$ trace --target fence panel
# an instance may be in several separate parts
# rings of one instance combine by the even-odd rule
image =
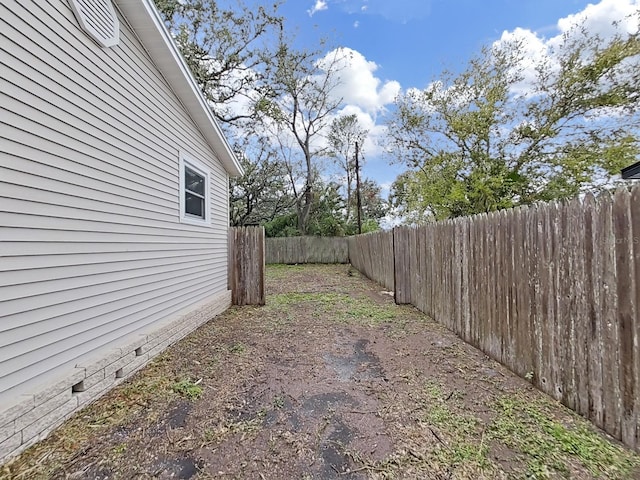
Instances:
[[[266,264],[275,264],[340,263],[349,263],[349,256],[348,239],[345,237],[308,237],[279,237],[266,239]]]
[[[350,237],[348,241],[350,262],[355,268],[369,278],[379,283],[392,292],[395,288],[394,271],[394,263],[393,232],[390,231],[386,232],[381,231]]]
[[[543,204],[446,221],[421,227],[396,227],[393,232],[383,232],[355,237],[349,240],[351,263],[365,275],[395,290],[397,303],[411,303],[523,377],[530,378],[539,389],[559,400],[632,448],[640,449],[640,185],[630,190],[622,188],[611,194]],[[390,281],[385,272],[394,272],[394,282]]]
[[[265,305],[265,239],[263,227],[235,227],[229,229],[229,272],[228,276],[229,288],[232,292],[232,304],[237,305]]]

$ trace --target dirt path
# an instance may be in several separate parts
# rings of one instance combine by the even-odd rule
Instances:
[[[175,345],[137,375],[71,419],[45,441],[31,449],[0,471],[0,476],[12,478],[158,478],[301,479],[430,478],[640,478],[640,458],[623,449],[576,416],[412,308],[395,306],[389,294],[346,266],[268,267],[268,306],[233,308]]]

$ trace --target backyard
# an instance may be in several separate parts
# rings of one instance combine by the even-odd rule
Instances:
[[[0,478],[46,478],[319,479],[428,479],[575,478],[640,479],[640,456],[622,447],[588,423],[412,307],[395,305],[390,294],[347,265],[274,266],[267,267],[267,305],[263,307],[234,307],[168,349],[144,369],[67,421],[46,439],[0,469]]]

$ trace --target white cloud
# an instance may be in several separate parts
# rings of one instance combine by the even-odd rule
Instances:
[[[618,34],[622,35],[636,33],[638,28],[638,14],[640,7],[640,0],[603,0],[596,4],[590,4],[581,11],[558,20],[556,26],[557,34],[547,38],[528,29],[517,28],[512,31],[504,31],[500,39],[493,46],[500,46],[510,42],[520,41],[524,47],[524,57],[521,63],[523,79],[514,87],[514,93],[526,96],[533,93],[533,86],[537,75],[536,67],[546,61],[552,72],[557,68],[557,56],[563,45],[575,35],[581,35],[581,26],[592,36],[597,36],[605,40],[609,39]]]
[[[358,28],[360,24],[359,21],[355,21],[353,25],[355,27],[353,28]]]
[[[631,17],[636,14],[640,5],[640,1],[636,0],[603,0],[597,4],[589,4],[585,9],[578,13],[570,15],[558,21],[557,26],[561,34],[571,32],[576,25],[583,24],[590,33],[597,34],[604,38],[610,38],[617,33],[635,33],[637,30],[637,20]],[[613,25],[619,21],[619,25]]]
[[[520,63],[522,80],[517,83],[512,90],[514,94],[525,96],[531,93],[537,77],[536,67],[543,61],[549,58],[549,46],[546,41],[535,33],[528,29],[516,28],[515,30],[503,32],[501,39],[493,44],[498,47],[507,44],[520,42],[522,46],[524,56]]]
[[[314,5],[311,9],[307,10],[307,13],[311,16],[320,11],[327,10],[328,8],[327,2],[324,0],[316,0],[315,4]]]
[[[380,112],[384,111],[386,105],[391,104],[400,91],[400,84],[396,81],[383,81],[374,74],[380,68],[375,62],[369,61],[358,51],[348,48],[340,48],[327,53],[324,61],[336,60],[340,82],[334,92],[336,96],[342,98],[345,104],[357,106],[362,110],[373,116]]]
[[[327,127],[336,116],[355,114],[362,128],[370,132],[363,146],[363,150],[366,158],[374,158],[383,153],[383,140],[386,134],[386,126],[377,124],[377,117],[385,112],[387,107],[393,102],[400,91],[400,84],[396,81],[384,81],[374,75],[379,66],[374,62],[368,60],[358,51],[346,48],[340,48],[327,53],[319,62],[319,66],[336,67],[339,80],[338,84],[332,92],[333,98],[341,100],[340,109],[328,118]],[[246,96],[237,97],[227,105],[231,112],[239,114],[247,113],[252,103],[259,97],[257,92],[249,91]],[[329,132],[325,131],[320,135],[315,136],[312,143],[313,149],[322,149],[328,145],[324,134]],[[268,121],[266,129],[272,133],[277,130],[276,125]],[[283,102],[287,103],[287,98],[283,98]],[[234,133],[241,135],[241,130]]]
[[[383,81],[374,74],[380,68],[375,62],[369,61],[358,51],[348,48],[340,48],[327,53],[322,62],[328,63],[335,61],[338,72],[339,82],[332,94],[336,97],[342,99],[342,106],[335,116],[355,114],[361,127],[369,132],[368,136],[363,147],[366,156],[370,158],[375,157],[383,153],[383,140],[386,134],[386,126],[377,124],[377,117],[387,111],[387,106],[393,103],[401,88],[397,81]]]

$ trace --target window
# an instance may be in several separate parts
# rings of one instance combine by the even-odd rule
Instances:
[[[179,169],[180,167],[180,218],[181,222],[199,225],[210,224],[209,190],[209,170],[202,164],[180,153]]]

